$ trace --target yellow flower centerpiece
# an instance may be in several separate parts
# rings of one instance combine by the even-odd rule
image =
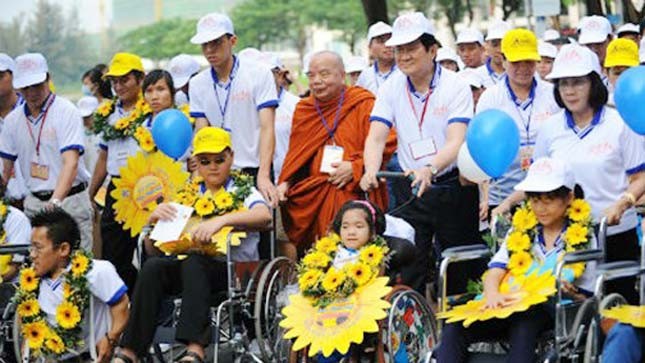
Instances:
[[[23,267],[20,272],[20,282],[14,297],[23,337],[31,350],[31,354],[36,357],[44,357],[56,360],[69,351],[77,351],[85,344],[82,337],[83,329],[80,323],[83,314],[89,306],[90,293],[87,276],[92,267],[92,255],[79,249],[72,256],[70,269],[64,273],[63,278],[64,294],[63,301],[57,306],[55,316],[56,325],[51,325],[48,321],[45,312],[41,309],[38,301],[39,287],[39,280],[32,267]]]

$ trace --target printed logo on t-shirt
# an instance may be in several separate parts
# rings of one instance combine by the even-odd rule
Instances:
[[[446,115],[448,112],[448,107],[445,105],[440,105],[442,106],[435,107],[432,112],[433,116],[441,117]]]
[[[591,155],[596,156],[608,155],[609,154],[614,150],[614,146],[607,142],[603,142],[590,146],[589,151]]]
[[[239,101],[243,101],[250,100],[251,98],[251,93],[248,91],[242,91],[238,92],[234,92],[231,96],[232,100]]]

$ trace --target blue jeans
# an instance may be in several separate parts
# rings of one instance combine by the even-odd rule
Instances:
[[[606,338],[604,346],[602,359],[603,363],[610,363],[617,362],[621,363],[642,362],[645,337],[645,331],[642,329],[638,329],[628,324],[616,323],[609,332]]]

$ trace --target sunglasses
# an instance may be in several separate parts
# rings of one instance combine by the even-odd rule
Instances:
[[[227,161],[227,157],[225,156],[219,156],[213,159],[203,158],[199,158],[198,161],[201,166],[207,166],[213,163],[220,165]]]

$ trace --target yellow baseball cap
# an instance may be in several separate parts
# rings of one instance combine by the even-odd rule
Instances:
[[[136,55],[129,53],[116,53],[112,59],[109,66],[108,72],[103,77],[111,77],[109,76],[118,77],[123,76],[134,70],[144,72],[143,64],[140,57]]]
[[[634,41],[624,38],[619,38],[611,41],[608,46],[605,60],[604,67],[608,68],[618,66],[624,66],[631,67],[639,65],[639,53],[638,47]]]
[[[222,128],[214,127],[204,127],[197,132],[193,140],[193,152],[192,156],[208,153],[219,153],[223,151],[227,148],[232,148],[230,134]]]
[[[537,38],[534,33],[526,29],[514,29],[507,32],[502,39],[501,44],[501,50],[507,60],[511,62],[525,61],[529,60],[540,61],[541,58],[538,52],[538,45]]]

